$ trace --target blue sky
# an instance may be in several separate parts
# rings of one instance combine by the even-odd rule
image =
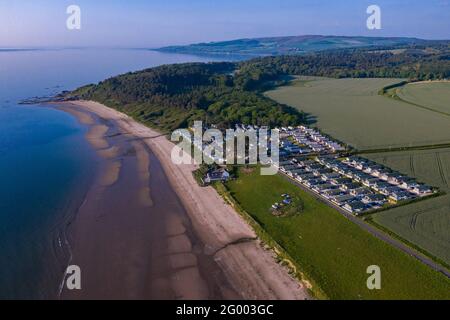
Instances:
[[[432,39],[450,39],[450,0],[261,0],[127,0],[0,0],[0,47],[75,46],[155,47],[173,44],[181,44],[252,37],[315,34],[338,35],[396,36],[408,36]],[[371,30],[366,29],[366,7],[372,4],[378,4],[382,11],[382,30]],[[66,27],[66,7],[72,4],[80,5],[82,28],[78,31],[69,31]]]

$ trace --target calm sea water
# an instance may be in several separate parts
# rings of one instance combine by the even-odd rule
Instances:
[[[65,229],[75,213],[68,210],[81,203],[96,167],[96,155],[84,139],[85,129],[71,116],[60,111],[40,106],[20,106],[17,101],[36,96],[50,95],[86,84],[96,82],[113,75],[163,64],[207,60],[211,59],[184,55],[166,54],[140,50],[72,49],[5,52],[0,51],[0,299],[42,299],[55,297],[62,274],[71,253],[65,244]]]

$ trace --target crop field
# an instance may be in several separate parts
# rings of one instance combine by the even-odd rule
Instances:
[[[414,83],[405,85],[400,88],[396,89],[397,96],[403,100],[446,114],[450,117],[450,82],[430,82],[426,83],[420,82],[422,83]]]
[[[235,200],[256,220],[269,235],[283,247],[307,275],[311,279],[332,299],[423,299],[450,298],[450,279],[426,266],[402,252],[371,235],[333,209],[279,175],[271,176],[261,176],[257,170],[240,169],[237,179],[227,182],[226,186]],[[302,198],[303,207],[298,213],[285,217],[277,217],[271,213],[270,208],[285,192],[294,198]],[[366,284],[367,277],[366,268],[371,265],[377,265],[381,267],[382,286],[381,290],[368,290]]]
[[[415,146],[441,144],[450,142],[450,117],[398,100],[379,95],[379,90],[386,86],[401,82],[401,79],[337,79],[310,77],[298,77],[291,84],[266,92],[267,96],[277,101],[291,106],[310,114],[313,124],[326,133],[360,150],[379,149],[393,147]],[[440,105],[445,107],[445,101],[436,101],[436,106]]]
[[[450,266],[450,149],[436,149],[432,150],[372,154],[368,154],[364,156],[415,178],[419,181],[438,187],[447,194],[442,196],[374,214],[373,218],[376,223],[385,227],[412,243],[424,249]]]

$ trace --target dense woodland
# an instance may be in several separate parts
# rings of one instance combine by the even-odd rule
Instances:
[[[277,79],[281,75],[300,75],[321,76],[337,78],[364,78],[377,77],[386,78],[390,77],[399,78],[406,78],[412,80],[429,80],[450,78],[450,43],[437,45],[433,47],[417,47],[406,49],[391,50],[387,49],[373,50],[364,50],[360,49],[350,50],[331,51],[302,56],[278,56],[259,58],[243,62],[239,65],[240,85],[250,90],[256,90],[268,81]]]
[[[263,96],[260,92],[271,86],[286,81],[286,75],[309,75],[341,78],[346,77],[395,77],[422,80],[450,78],[450,44],[441,44],[431,47],[417,47],[400,50],[370,49],[337,50],[305,55],[264,57],[241,62],[205,63],[194,63],[167,65],[126,74],[111,78],[94,85],[83,87],[65,95],[68,98],[79,98],[95,100],[127,113],[147,124],[166,131],[188,126],[195,120],[202,120],[206,123],[228,128],[237,123],[264,125],[287,125],[305,123],[307,116],[288,106],[282,105]]]
[[[97,84],[83,87],[69,94],[68,97],[95,100],[129,114],[150,126],[154,126],[166,131],[189,126],[194,120],[201,120],[208,124],[212,124],[225,128],[231,127],[235,124],[240,123],[259,125],[290,125],[304,122],[304,115],[293,108],[281,105],[253,91],[245,90],[236,85],[233,74],[238,65],[234,63],[189,63],[185,64],[167,65],[132,73],[129,73],[108,79]]]

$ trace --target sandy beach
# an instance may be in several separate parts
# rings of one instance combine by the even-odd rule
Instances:
[[[212,187],[199,187],[192,175],[195,165],[175,165],[170,159],[173,144],[166,137],[119,112],[95,102],[84,101],[58,103],[55,107],[72,114],[88,127],[86,137],[104,161],[100,175],[79,211],[71,231],[73,254],[71,264],[79,264],[83,271],[83,290],[77,291],[62,290],[61,295],[63,299],[119,298],[140,299],[310,299],[309,295],[304,285],[291,277],[287,270],[275,261],[273,252],[264,249],[251,228],[217,193]]]

